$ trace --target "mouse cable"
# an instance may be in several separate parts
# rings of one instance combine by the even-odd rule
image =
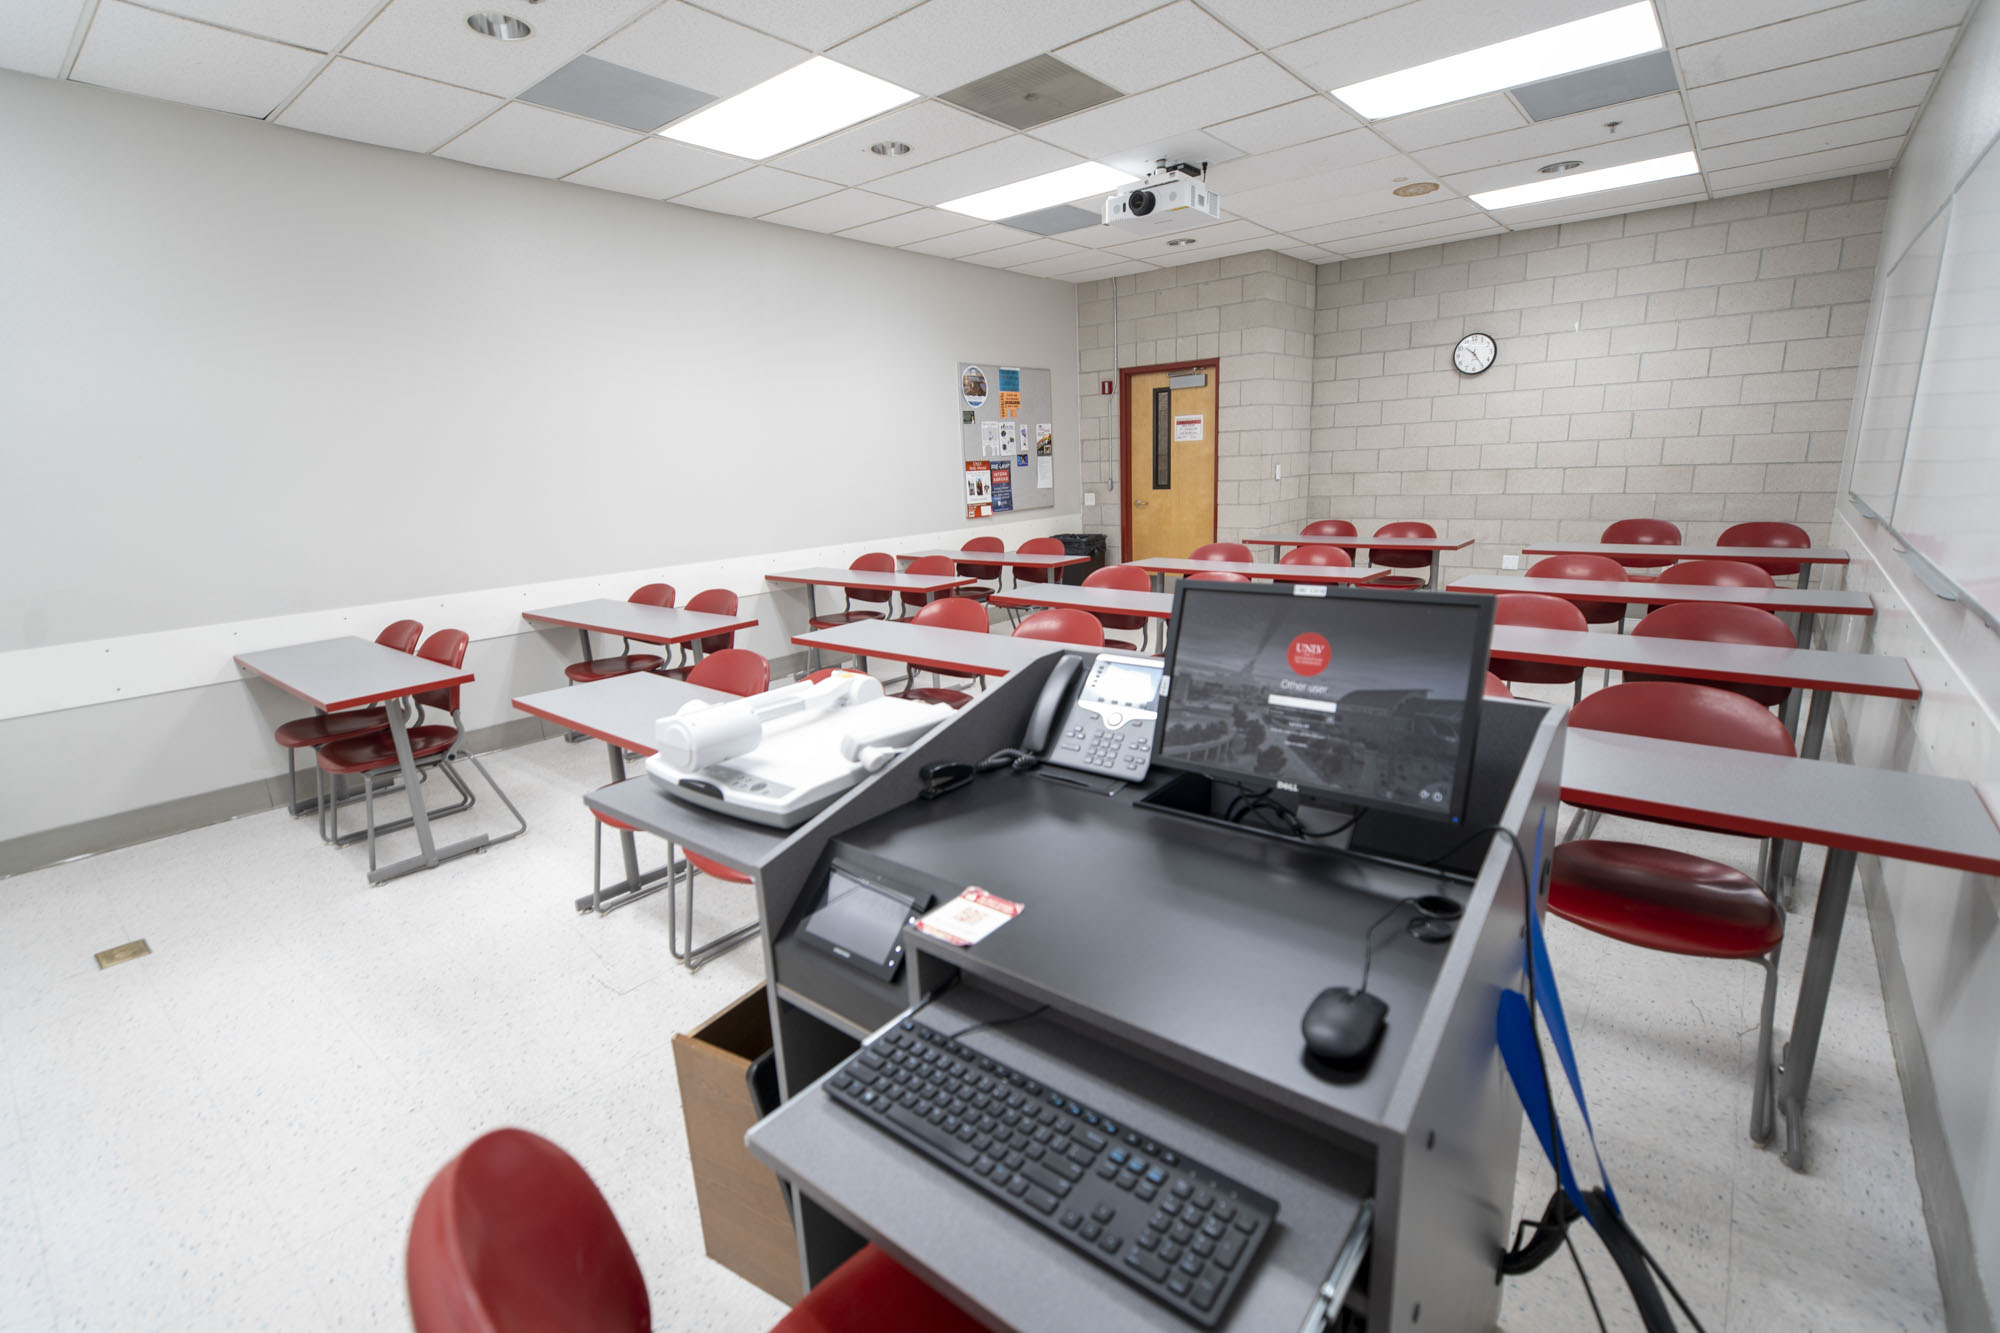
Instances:
[[[1006,1017],[974,1023],[944,1037],[948,1041],[956,1041],[968,1034],[986,1029],[1024,1021],[1036,1017],[1050,1008],[1050,1004],[1045,1003],[1030,1010]]]

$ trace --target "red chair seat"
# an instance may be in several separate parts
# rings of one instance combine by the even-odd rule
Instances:
[[[386,712],[382,707],[294,719],[275,729],[276,742],[286,748],[315,748],[336,740],[386,729],[388,725]]]
[[[809,621],[810,626],[816,628],[833,628],[861,621],[884,619],[884,613],[875,611],[850,610],[812,617]]]
[[[319,766],[330,773],[355,774],[395,766],[398,762],[392,733],[385,731],[339,740],[328,744],[317,750]],[[427,725],[409,729],[409,739],[413,759],[421,759],[447,751],[458,738],[457,728],[447,725]]]
[[[740,884],[748,884],[752,882],[749,876],[740,871],[687,849],[683,848],[682,852],[686,859],[697,871],[721,881]]]
[[[655,670],[664,665],[665,657],[654,654],[627,654],[571,664],[565,668],[565,676],[574,683],[587,683],[623,675]]]
[[[1423,589],[1428,587],[1428,580],[1398,575],[1375,578],[1357,586],[1364,588],[1381,589]]]
[[[1688,955],[1737,959],[1760,959],[1779,944],[1784,930],[1784,914],[1749,875],[1723,864],[1664,848],[1596,839],[1562,843],[1555,850],[1548,909],[1559,916],[1607,936],[1646,948]]]
[[[961,708],[972,701],[973,695],[963,691],[939,687],[915,687],[904,691],[894,697],[923,703],[942,704],[955,709]]]
[[[771,1333],[986,1333],[983,1326],[894,1261],[887,1253],[870,1243],[818,1284],[772,1329]]]

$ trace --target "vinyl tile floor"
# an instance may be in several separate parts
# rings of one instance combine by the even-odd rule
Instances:
[[[526,1126],[567,1147],[598,1180],[633,1243],[661,1330],[765,1331],[783,1314],[781,1304],[704,1257],[669,1042],[761,981],[761,958],[747,945],[689,975],[668,957],[664,894],[603,918],[577,916],[570,903],[587,888],[592,830],[578,794],[606,780],[603,747],[549,740],[486,757],[531,824],[521,839],[384,886],[367,885],[363,850],[320,847],[308,822],[268,812],[0,882],[0,1333],[114,1330],[406,1330],[402,1259],[413,1207],[430,1176],[476,1134],[501,1125]],[[1711,1331],[1936,1329],[1944,1323],[1865,917],[1855,895],[1813,1094],[1809,1173],[1796,1174],[1745,1137],[1759,974],[1753,965],[1650,955],[1551,921],[1548,935],[1604,1156],[1627,1213]],[[1570,1259],[1507,1282],[1501,1325],[1509,1333],[1596,1327]],[[1638,1327],[1605,1250],[1580,1226],[1575,1245],[1612,1329]],[[1818,861],[1809,851],[1787,944],[1780,1031],[1795,996]],[[1747,865],[1750,844],[1606,820],[1600,833],[1712,850]],[[704,881],[698,923],[702,937],[749,919],[744,892]],[[1539,1213],[1553,1178],[1532,1137],[1523,1135],[1515,1214]],[[153,955],[99,972],[93,952],[143,936]],[[450,822],[501,832],[505,813],[482,791],[482,805]]]

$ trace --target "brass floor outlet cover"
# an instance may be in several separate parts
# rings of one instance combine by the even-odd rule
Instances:
[[[150,954],[151,950],[146,940],[138,939],[98,953],[94,955],[100,970]]]

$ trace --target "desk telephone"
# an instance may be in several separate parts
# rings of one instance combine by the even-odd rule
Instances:
[[[1153,757],[1164,663],[1153,657],[1103,653],[1091,657],[1068,653],[1056,663],[1031,716],[1020,748],[1050,764],[1126,781],[1145,778]]]

